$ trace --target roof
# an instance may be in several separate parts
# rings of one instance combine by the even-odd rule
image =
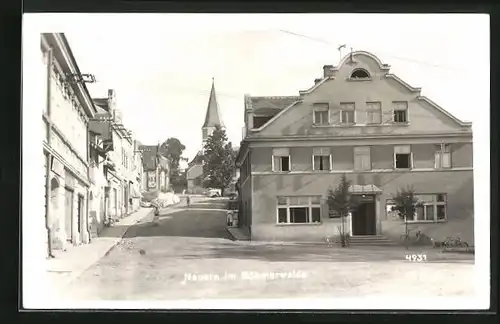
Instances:
[[[94,104],[101,108],[107,111],[109,111],[109,107],[108,100],[107,98],[94,98],[92,99],[94,103]]]
[[[188,162],[188,167],[202,163],[203,156],[201,151],[200,150],[190,162]]]
[[[202,127],[212,127],[219,126],[224,127],[224,125],[220,116],[219,109],[216,97],[215,87],[214,85],[214,81],[212,78],[212,86],[211,90],[205,119],[204,123]]]
[[[359,193],[363,194],[378,193],[382,192],[382,190],[376,186],[372,184],[368,185],[353,185],[349,186],[349,189],[348,189],[350,193]]]
[[[250,97],[252,108],[254,112],[259,111],[262,109],[271,111],[274,110],[280,110],[290,105],[301,98],[297,96],[270,96],[268,97]]]

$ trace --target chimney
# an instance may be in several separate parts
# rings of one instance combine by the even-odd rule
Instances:
[[[116,94],[114,89],[108,89],[108,102],[109,112],[113,117],[115,116],[116,102]]]
[[[249,94],[245,94],[244,96],[245,100],[244,109],[245,109],[244,114],[245,120],[245,124],[247,131],[245,134],[248,134],[248,130],[249,132],[253,127],[253,115],[252,102]]]
[[[332,72],[333,66],[334,65],[324,65],[323,68],[323,74],[324,78],[326,78],[332,76],[333,76],[333,70]]]

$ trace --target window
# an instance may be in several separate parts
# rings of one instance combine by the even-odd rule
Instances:
[[[292,197],[277,197],[277,224],[297,224],[318,223],[320,222],[321,208],[321,196],[296,196]]]
[[[328,148],[314,148],[313,151],[313,170],[318,171],[332,170],[331,169],[331,158],[330,149]]]
[[[273,171],[284,172],[292,171],[291,170],[291,164],[289,150],[288,148],[282,148],[278,149],[276,148],[274,149],[273,150],[273,154],[272,167]]]
[[[340,119],[341,124],[354,124],[355,122],[355,104],[353,103],[342,103],[340,104],[341,110],[341,115],[340,113],[341,121]]]
[[[324,103],[320,104],[314,104],[313,124],[318,125],[328,125],[329,123],[329,107],[328,103]]]
[[[439,144],[441,145],[436,145],[435,160],[435,167],[436,169],[445,168],[451,168],[451,145],[449,144]]]
[[[416,196],[417,200],[423,205],[417,207],[415,213],[412,218],[408,219],[408,221],[415,222],[424,221],[429,222],[436,222],[446,220],[446,194],[420,194]]]
[[[366,146],[362,147],[354,147],[354,169],[358,171],[367,170],[371,170],[371,156],[370,147]]]
[[[395,146],[394,149],[394,163],[395,169],[411,169],[412,167],[412,158],[411,149],[409,145],[404,145],[400,146]]]
[[[408,102],[404,102],[400,101],[402,102],[393,102],[394,107],[393,110],[393,119],[395,123],[407,123],[408,121]]]
[[[254,116],[253,119],[253,128],[259,128],[261,127],[269,121],[273,116]]]
[[[358,79],[365,78],[363,79],[370,78],[370,77],[369,73],[365,70],[363,69],[357,69],[352,72],[351,77],[353,79]]]
[[[382,113],[381,106],[381,102],[368,102],[366,103],[367,107],[367,124],[381,124]]]

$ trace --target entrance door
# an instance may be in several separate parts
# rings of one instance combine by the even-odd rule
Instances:
[[[66,233],[67,241],[72,242],[73,226],[72,226],[73,204],[73,190],[69,188],[65,188],[65,231]]]
[[[357,208],[352,214],[352,235],[376,235],[376,220],[375,201],[374,196],[367,196],[362,199],[360,204]]]

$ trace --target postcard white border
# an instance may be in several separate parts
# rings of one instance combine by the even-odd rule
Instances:
[[[406,309],[410,304],[413,309],[489,309],[490,281],[490,246],[489,229],[490,202],[489,109],[483,108],[481,112],[482,119],[473,123],[474,139],[474,195],[475,217],[475,241],[476,251],[475,274],[476,296],[472,298],[455,298],[449,297],[411,300],[388,296],[332,299],[226,300],[183,300],[159,302],[151,301],[129,301],[61,302],[49,304],[48,292],[52,291],[46,278],[44,245],[39,243],[45,241],[44,197],[42,140],[44,132],[42,125],[41,110],[44,98],[40,85],[43,81],[43,76],[37,69],[37,60],[40,60],[40,32],[66,32],[68,26],[75,28],[90,28],[89,18],[90,14],[65,14],[24,14],[23,19],[23,118],[22,122],[23,160],[22,164],[23,180],[23,194],[22,198],[23,214],[22,232],[23,236],[23,304],[25,308],[103,308],[126,309],[132,308],[207,309],[366,309]],[[258,26],[255,26],[255,15],[204,15],[196,14],[196,23],[215,30],[227,30],[228,26],[252,29],[278,29],[296,25],[296,15],[259,15]],[[165,17],[157,14],[133,14],[137,24],[142,19],[155,22]],[[179,22],[188,15],[182,14],[169,15],[171,23]],[[119,14],[93,14],[100,19],[111,19]],[[195,32],[197,25],[183,25]],[[127,22],[132,18],[127,13]],[[485,26],[489,26],[489,21],[485,21]],[[121,14],[120,20],[126,15]],[[488,15],[481,15],[488,19]],[[332,60],[336,59],[332,54]]]

